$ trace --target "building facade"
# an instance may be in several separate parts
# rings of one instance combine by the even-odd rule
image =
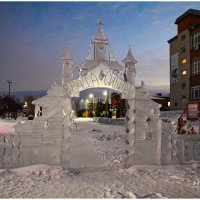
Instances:
[[[177,35],[169,40],[168,42],[170,46],[170,97],[171,103],[170,107],[172,110],[177,109],[186,109],[188,102],[200,102],[200,10],[190,9],[176,19],[175,23],[177,26]]]

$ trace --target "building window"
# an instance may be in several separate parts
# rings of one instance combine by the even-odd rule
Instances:
[[[186,58],[182,59],[181,63],[184,64],[186,64],[187,60],[185,59]]]
[[[200,47],[200,32],[198,32],[192,35],[192,49],[194,50],[198,50]]]
[[[182,97],[182,100],[186,100],[186,96],[184,94]]]
[[[186,83],[182,83],[181,86],[183,89],[186,87]]]
[[[195,59],[192,63],[192,75],[195,75],[200,74],[200,59]]]
[[[176,101],[174,105],[175,105],[176,108],[178,105],[178,103]]]
[[[181,49],[181,53],[185,53],[186,51],[186,47],[182,47]]]
[[[182,35],[181,38],[181,40],[185,40],[185,35]]]
[[[196,87],[191,87],[191,98],[194,99],[200,99],[200,86],[194,86]]]
[[[187,73],[187,71],[186,70],[182,70],[182,74],[184,77]]]

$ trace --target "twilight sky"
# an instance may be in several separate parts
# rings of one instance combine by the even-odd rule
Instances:
[[[47,90],[53,82],[61,83],[61,72],[62,64],[57,58],[63,54],[66,47],[70,45],[72,53],[75,59],[75,64],[82,62],[87,54],[87,50],[91,40],[96,35],[98,19],[102,19],[104,23],[104,31],[105,35],[109,40],[115,56],[119,62],[124,58],[128,50],[128,45],[132,46],[133,53],[138,63],[136,66],[137,73],[136,80],[138,84],[142,79],[148,87],[165,89],[169,87],[169,48],[167,40],[176,35],[176,25],[174,25],[176,18],[185,12],[188,8],[200,9],[200,2],[48,2],[0,2],[0,91],[8,91],[7,79],[11,79],[15,82],[12,85],[12,91],[33,90]]]

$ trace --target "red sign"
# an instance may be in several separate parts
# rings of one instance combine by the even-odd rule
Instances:
[[[188,119],[198,119],[199,113],[199,107],[198,103],[189,103],[188,106]]]

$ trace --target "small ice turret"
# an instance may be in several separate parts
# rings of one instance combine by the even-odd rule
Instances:
[[[125,67],[124,76],[125,81],[130,82],[128,83],[134,84],[135,80],[136,71],[135,69],[135,65],[137,62],[133,56],[131,49],[131,48],[130,46],[126,57],[126,58],[121,61],[124,63],[125,63]]]
[[[62,74],[62,85],[68,81],[72,80],[73,78],[73,58],[70,50],[68,46],[63,56],[60,57],[60,61],[61,59],[63,63]]]

